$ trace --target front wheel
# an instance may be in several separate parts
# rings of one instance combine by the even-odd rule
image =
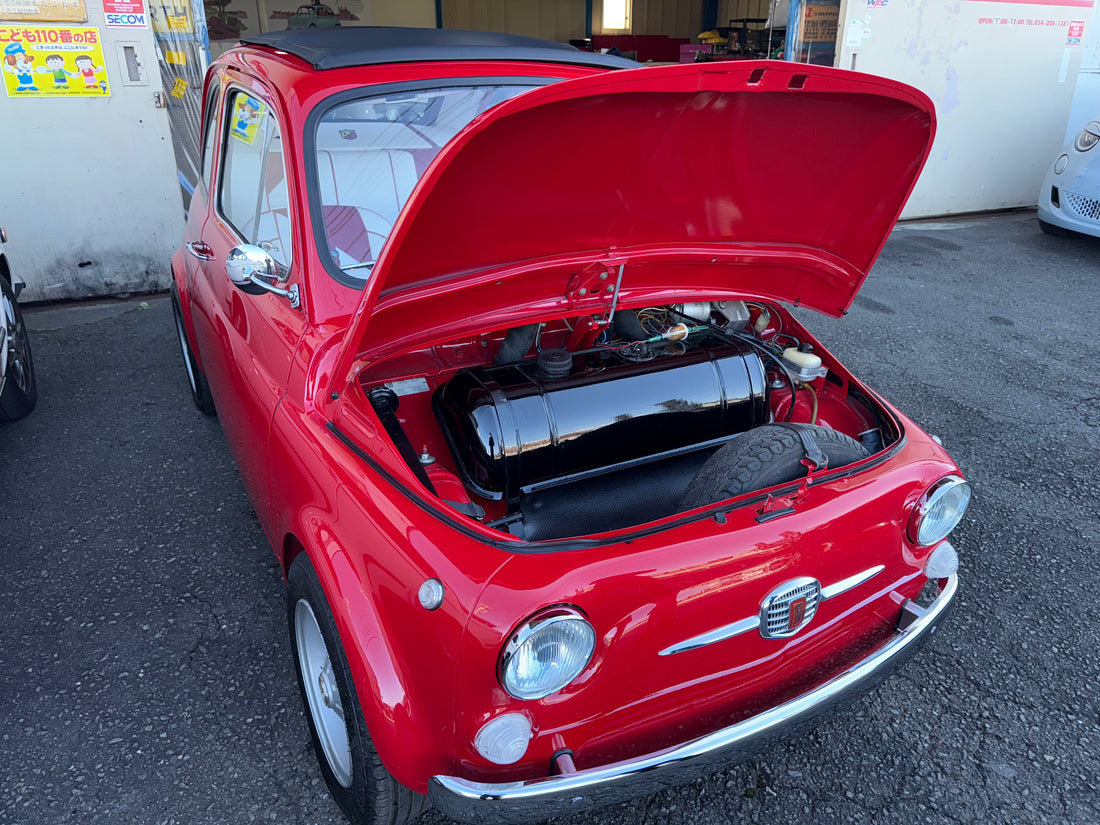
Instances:
[[[288,578],[288,620],[299,683],[315,752],[330,793],[348,818],[359,825],[402,825],[416,819],[427,806],[426,798],[407,789],[395,781],[383,765],[371,741],[333,618],[319,580],[306,554],[302,552],[291,566]]]
[[[1046,221],[1039,219],[1038,221],[1040,228],[1044,233],[1055,237],[1064,238],[1070,238],[1075,237],[1077,233]]]
[[[37,389],[30,347],[24,320],[11,283],[0,273],[0,420],[12,421],[24,417],[34,408],[37,398]]]

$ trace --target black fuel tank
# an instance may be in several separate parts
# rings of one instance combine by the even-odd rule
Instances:
[[[612,355],[575,357],[573,374],[559,379],[546,378],[533,361],[460,371],[437,392],[434,401],[436,414],[465,482],[486,498],[515,500],[526,486],[675,450],[745,431],[768,421],[764,364],[755,351],[732,344],[660,356],[638,364]]]

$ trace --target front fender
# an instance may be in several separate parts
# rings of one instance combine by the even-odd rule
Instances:
[[[421,511],[371,470],[360,457],[332,435],[319,416],[304,413],[287,397],[276,411],[270,448],[271,488],[276,514],[286,520],[268,529],[271,537],[292,535],[300,542],[317,572],[332,611],[370,735],[382,762],[400,784],[424,794],[430,777],[455,766],[456,676],[463,632],[486,581],[504,561],[499,551],[457,546],[454,533],[433,520],[425,520]],[[434,611],[419,604],[418,589],[427,578],[438,578],[445,586],[444,604]],[[357,443],[371,446],[371,436],[347,423]]]
[[[366,587],[362,584],[353,556],[319,520],[315,520],[303,545],[321,582],[340,635],[340,642],[352,672],[355,691],[375,749],[391,774],[404,785],[422,793],[426,791],[426,781],[422,776],[426,764],[437,763],[439,746],[449,740],[432,729],[427,716],[416,709],[424,701],[418,697],[413,677],[390,641],[386,628]],[[445,707],[453,707],[453,690],[444,690],[435,699],[443,701]]]

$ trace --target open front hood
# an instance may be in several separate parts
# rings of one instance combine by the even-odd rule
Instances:
[[[617,71],[541,87],[500,105],[473,122],[442,151],[414,191],[377,262],[344,345],[342,366],[387,355],[399,343],[457,331],[480,315],[483,329],[501,329],[523,305],[606,312],[610,291],[624,304],[643,302],[646,290],[730,289],[807,306],[830,315],[842,315],[851,304],[903,208],[930,151],[935,129],[934,105],[923,93],[895,81],[822,67],[770,61],[699,64]],[[606,307],[585,306],[599,290]],[[609,275],[620,282],[620,292],[606,286]]]

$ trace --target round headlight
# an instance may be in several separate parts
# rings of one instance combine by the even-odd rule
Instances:
[[[1087,124],[1077,136],[1074,142],[1074,146],[1077,150],[1082,152],[1087,151],[1100,141],[1100,122],[1093,121]]]
[[[520,626],[510,637],[501,654],[499,666],[500,681],[509,694],[520,699],[536,699],[545,697],[559,690],[576,678],[589,662],[595,646],[595,632],[589,623],[577,610],[566,607],[557,607],[537,614]]]
[[[944,539],[957,525],[965,512],[971,497],[971,488],[967,482],[956,476],[949,476],[939,481],[924,495],[911,517],[909,528],[909,536],[916,543],[923,546],[930,546]]]

